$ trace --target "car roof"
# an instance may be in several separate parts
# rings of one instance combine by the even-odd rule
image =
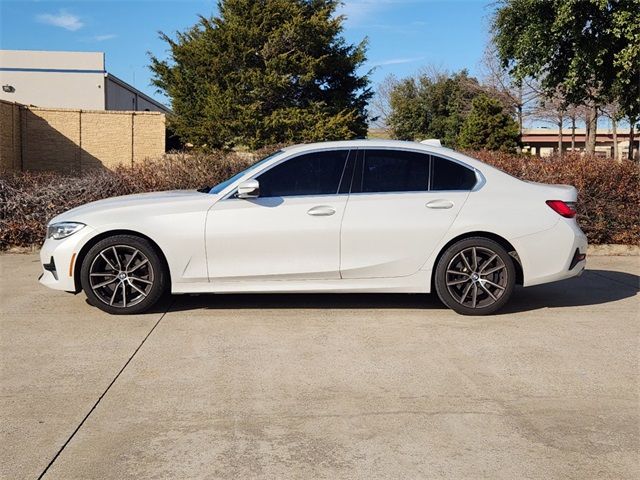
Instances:
[[[294,151],[315,150],[321,148],[362,148],[366,147],[371,148],[408,148],[428,151],[432,148],[443,149],[443,147],[435,147],[417,142],[397,140],[373,139],[358,139],[356,140],[333,141],[310,143],[300,144],[284,147],[283,151]]]
[[[477,168],[484,163],[449,148],[433,145],[432,141],[425,143],[410,141],[377,139],[359,139],[357,140],[332,141],[302,144],[288,146],[281,149],[283,152],[294,153],[324,149],[353,148],[392,148],[421,151],[427,153],[432,153],[455,159],[469,164]]]

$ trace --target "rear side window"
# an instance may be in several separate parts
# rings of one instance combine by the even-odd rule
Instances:
[[[336,194],[342,177],[349,150],[337,150],[333,151],[315,152],[301,155],[285,161],[257,177],[260,184],[260,197],[270,197]]]
[[[432,160],[431,185],[430,190],[434,191],[453,190],[463,191],[472,190],[476,183],[477,179],[474,171],[460,164],[435,156],[431,156]]]
[[[364,193],[385,192],[404,192],[427,191],[429,183],[429,155],[406,151],[382,150],[365,150],[361,172],[356,172],[361,174],[360,182],[354,181],[357,190]]]

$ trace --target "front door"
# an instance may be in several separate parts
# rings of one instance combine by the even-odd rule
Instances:
[[[349,150],[331,150],[302,154],[286,160],[255,176],[260,185],[260,197],[253,199],[240,199],[233,196],[219,202],[210,210],[207,217],[206,238],[209,278],[211,282],[234,280],[256,280],[339,279],[340,238],[340,226],[348,196],[338,193]]]

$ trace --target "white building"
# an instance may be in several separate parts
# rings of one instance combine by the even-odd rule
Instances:
[[[105,57],[103,52],[30,51],[26,50],[0,50],[0,99],[40,107],[69,108],[75,109],[96,110],[156,111],[168,113],[168,108],[105,70]]]

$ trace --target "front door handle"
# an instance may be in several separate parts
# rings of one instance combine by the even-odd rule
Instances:
[[[307,214],[313,216],[330,216],[336,213],[336,211],[333,207],[324,205],[320,205],[322,206],[318,206],[314,207],[307,211]]]
[[[427,203],[426,207],[433,209],[449,209],[453,207],[454,203],[448,200],[440,199],[436,199],[438,200],[433,200]]]

